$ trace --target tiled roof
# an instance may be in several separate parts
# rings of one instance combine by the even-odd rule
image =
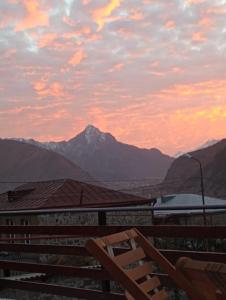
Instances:
[[[41,182],[35,182],[23,184],[10,193],[5,193],[0,195],[0,210],[19,210],[32,209],[55,208],[82,207],[97,207],[112,206],[133,205],[146,203],[150,202],[150,200],[136,196],[127,194],[102,187],[89,184],[69,179],[65,179],[61,180],[56,180]]]

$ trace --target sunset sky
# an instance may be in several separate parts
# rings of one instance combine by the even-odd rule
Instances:
[[[119,141],[147,148],[155,147],[169,154],[192,149],[212,139],[226,138],[226,0],[68,0],[0,0],[0,137],[30,137],[41,141],[69,139],[82,131],[89,123],[106,132],[111,132]]]

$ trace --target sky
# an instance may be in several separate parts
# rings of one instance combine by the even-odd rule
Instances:
[[[17,137],[32,138],[42,141],[52,140],[57,141],[70,139],[83,130],[88,124],[92,124],[105,132],[110,132],[120,141],[146,148],[157,148],[168,154],[174,154],[180,151],[188,151],[209,140],[226,138],[226,1],[219,0],[62,0],[0,0],[0,138]]]

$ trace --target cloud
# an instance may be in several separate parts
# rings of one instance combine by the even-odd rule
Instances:
[[[176,25],[174,21],[169,20],[169,22],[168,20],[165,24],[165,27],[168,29],[175,29]]]
[[[76,66],[74,65],[79,65],[84,59],[85,58],[85,54],[83,49],[78,49],[69,60],[68,63],[71,65]]]
[[[24,19],[17,24],[15,28],[16,31],[19,31],[29,29],[36,27],[43,26],[48,26],[49,24],[49,20],[48,13],[45,11],[40,9],[39,5],[39,1],[35,0],[28,0],[30,1],[25,0],[21,0],[23,5],[24,5],[26,11]]]
[[[52,44],[57,37],[58,37],[57,33],[45,33],[47,34],[43,34],[38,40],[38,47],[41,48],[46,47]]]
[[[203,3],[207,0],[187,0],[188,3],[192,5],[193,4],[198,4]]]
[[[204,34],[205,33],[199,32],[194,32],[192,35],[192,41],[197,42],[205,42],[207,39]]]
[[[148,148],[157,147],[171,154],[184,149],[190,149],[212,138],[226,137],[225,104],[226,47],[225,43],[226,35],[226,2],[219,0],[213,1],[189,0],[164,1],[136,0],[125,1],[115,0],[95,0],[71,1],[49,0],[1,0],[0,5],[2,16],[0,23],[0,120],[1,136],[25,136],[58,139],[71,138],[85,127],[87,123],[93,123],[101,129],[112,132],[120,141]]]
[[[35,91],[39,97],[40,99],[50,97],[48,96],[55,98],[61,98],[59,97],[65,98],[67,94],[66,93],[61,83],[57,82],[53,82],[49,84],[45,81],[44,80],[40,80],[33,83],[33,86]]]
[[[124,0],[110,0],[108,4],[97,9],[93,10],[92,15],[95,21],[98,25],[98,29],[96,30],[100,31],[104,26],[107,20],[107,17],[111,16],[112,12],[117,8],[120,7],[120,6],[123,1]]]

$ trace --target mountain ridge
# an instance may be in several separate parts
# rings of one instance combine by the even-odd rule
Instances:
[[[201,164],[203,174],[204,188],[204,193],[208,194],[208,196],[226,198],[226,139],[222,139],[222,140],[205,148],[200,149],[190,152],[191,158],[185,158],[187,157],[182,156],[174,160],[174,161],[170,167],[162,184],[169,182],[177,181],[177,185],[174,187],[177,192],[190,192],[201,193],[201,178],[200,167],[197,161],[192,158],[198,159]],[[180,181],[178,180],[180,177]]]
[[[81,133],[67,141],[53,142],[39,142],[32,139],[28,140],[23,139],[23,141],[59,153],[88,172],[92,176],[100,180],[128,180],[135,179],[140,180],[149,177],[157,177],[163,179],[173,159],[173,158],[163,153],[159,150],[155,148],[147,149],[123,143],[117,140],[114,136],[109,133],[104,133],[92,125],[88,125]]]
[[[29,181],[39,181],[55,179],[70,178],[82,181],[89,181],[93,179],[89,174],[73,163],[61,155],[57,153],[26,143],[13,140],[5,140],[0,139],[0,163],[1,167],[0,172],[0,191],[2,192],[10,189],[16,187],[19,183]]]

